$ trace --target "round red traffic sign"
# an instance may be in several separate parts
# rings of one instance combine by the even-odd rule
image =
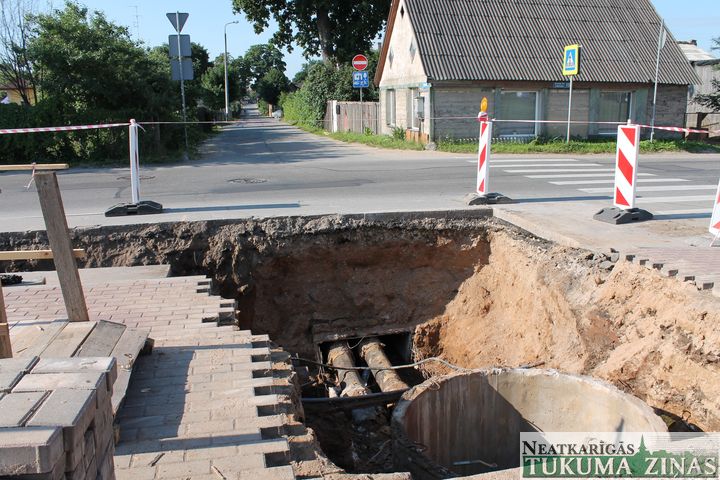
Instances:
[[[361,54],[357,54],[359,55],[354,56],[352,60],[352,66],[357,70],[362,71],[366,69],[368,65],[368,61],[367,57]]]

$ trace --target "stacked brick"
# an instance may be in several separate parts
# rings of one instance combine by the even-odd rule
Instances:
[[[117,376],[116,360],[111,357],[53,359],[32,357],[0,360],[0,478],[23,480],[114,480],[114,439],[111,397],[113,384]]]

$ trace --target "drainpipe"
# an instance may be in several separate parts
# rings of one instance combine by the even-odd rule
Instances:
[[[363,341],[360,345],[360,351],[361,355],[370,368],[373,375],[380,388],[384,392],[390,392],[404,390],[408,389],[408,385],[400,378],[395,370],[383,370],[392,367],[392,364],[384,353],[383,344],[376,338],[371,338]]]

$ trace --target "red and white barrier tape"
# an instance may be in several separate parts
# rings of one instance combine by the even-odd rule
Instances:
[[[696,133],[705,134],[716,133],[720,132],[720,130],[713,130],[713,131],[705,129],[694,129],[678,127],[653,126],[649,125],[644,125],[640,124],[639,126],[643,128],[650,129],[669,131],[675,132],[690,133]]]
[[[7,134],[32,133],[49,132],[75,131],[80,130],[102,129],[128,126],[130,123],[116,123],[114,124],[99,124],[89,125],[73,126],[51,127],[24,128],[8,129],[0,129],[0,135]]]

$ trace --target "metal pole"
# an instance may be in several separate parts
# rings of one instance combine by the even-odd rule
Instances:
[[[664,23],[664,19],[661,19],[661,25],[659,34],[658,39],[658,43],[656,59],[656,65],[654,86],[653,103],[652,115],[651,124],[651,130],[650,141],[653,142],[654,140],[654,136],[656,113],[656,106],[658,83],[660,55],[663,45]]]
[[[360,124],[361,128],[360,133],[364,133],[364,129],[363,106],[363,89],[361,86],[360,91]]]
[[[568,115],[567,134],[566,143],[568,143],[569,145],[570,139],[571,117],[572,105],[573,81],[573,76],[571,76],[570,79],[569,98]]]
[[[178,57],[180,77],[181,89],[182,104],[182,108],[184,127],[184,136],[185,144],[186,156],[189,156],[189,146],[187,130],[186,102],[183,69],[183,61],[181,47],[180,35],[181,31],[179,29],[178,32],[177,40],[178,46]],[[179,17],[179,12],[176,12],[176,23],[179,27],[180,24]]]
[[[228,55],[227,50],[227,26],[233,24],[240,23],[237,21],[225,23],[224,30],[224,85],[225,107],[225,120],[227,121],[229,117],[229,99],[228,76],[228,63],[227,59]]]
[[[131,189],[132,203],[136,205],[140,202],[139,185],[139,158],[138,135],[138,126],[135,120],[131,118],[129,129],[129,143],[130,159],[131,181]]]

